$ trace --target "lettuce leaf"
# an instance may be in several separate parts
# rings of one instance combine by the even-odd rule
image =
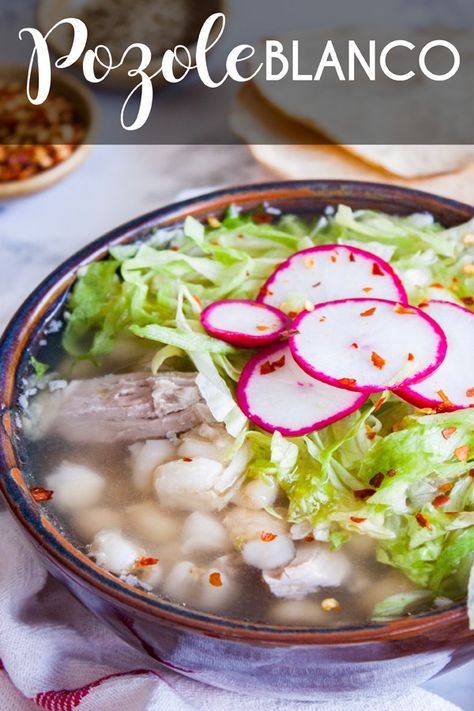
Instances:
[[[470,629],[474,629],[474,563],[471,567],[468,585],[468,592],[467,605]]]
[[[410,612],[416,611],[416,608],[425,607],[431,603],[433,599],[433,595],[430,591],[422,590],[407,592],[402,592],[389,596],[374,606],[372,616],[372,620],[377,621],[383,621],[399,617]]]

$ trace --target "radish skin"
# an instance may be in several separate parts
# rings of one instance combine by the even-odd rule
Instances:
[[[201,313],[201,323],[208,333],[226,342],[242,347],[254,348],[267,345],[279,339],[289,326],[289,318],[280,310],[268,305],[256,301],[242,300],[221,300],[211,304]]]
[[[367,401],[367,395],[354,393],[319,382],[303,372],[293,359],[289,347],[285,344],[277,344],[262,351],[248,361],[242,372],[237,388],[237,399],[240,407],[250,420],[268,432],[278,431],[284,436],[299,436],[318,430],[342,418],[358,409]]]
[[[308,304],[313,305],[325,302],[354,297],[382,298],[407,303],[407,295],[400,279],[389,264],[374,254],[349,245],[330,244],[311,248],[295,253],[276,269],[261,289],[258,300],[266,304],[279,308],[285,312],[297,314]]]
[[[311,312],[303,312],[291,326],[295,332],[288,340],[293,357],[302,369],[311,376],[327,384],[357,392],[371,393],[408,385],[419,381],[431,375],[441,364],[446,354],[446,337],[438,324],[419,309],[392,301],[377,299],[347,299],[320,304]]]
[[[460,305],[450,302],[437,300],[433,300],[422,306],[422,310],[436,320],[445,332],[448,344],[446,358],[437,370],[430,376],[421,382],[408,387],[397,389],[396,394],[403,399],[417,407],[423,408],[427,407],[449,411],[474,407],[474,372],[472,366],[472,359],[474,351],[474,312]]]

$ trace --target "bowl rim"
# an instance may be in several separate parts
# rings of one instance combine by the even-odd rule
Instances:
[[[386,184],[341,180],[319,181],[280,181],[247,185],[219,190],[165,206],[127,222],[90,243],[67,259],[47,276],[22,304],[7,326],[0,341],[0,490],[15,519],[52,564],[66,577],[83,587],[91,587],[99,598],[163,623],[214,636],[244,642],[287,645],[357,644],[408,638],[452,625],[464,625],[467,635],[473,635],[468,630],[466,605],[460,603],[446,610],[439,610],[368,626],[352,626],[330,629],[300,626],[291,627],[229,619],[193,610],[166,601],[131,586],[101,568],[75,547],[61,534],[41,511],[41,505],[34,501],[21,471],[15,411],[19,377],[39,326],[43,327],[61,305],[80,268],[106,255],[111,246],[136,240],[148,234],[152,227],[168,227],[183,220],[186,215],[192,214],[199,219],[222,210],[231,202],[244,208],[266,201],[314,198],[326,205],[349,201],[363,200],[376,209],[377,203],[390,200],[396,213],[397,207],[414,212],[420,209],[434,213],[447,210],[453,223],[457,224],[474,216],[474,207],[432,194]]]

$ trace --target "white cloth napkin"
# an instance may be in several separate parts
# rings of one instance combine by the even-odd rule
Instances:
[[[291,702],[255,698],[218,690],[180,676],[160,666],[121,640],[91,614],[59,583],[50,577],[8,511],[0,512],[0,711],[24,711],[40,707],[52,711],[117,711],[117,707],[129,711],[240,711],[347,711],[348,702]],[[369,703],[372,711],[393,711],[395,703],[397,711],[459,711],[458,707],[422,689],[413,689],[402,698]],[[360,702],[350,702],[350,711],[367,711],[367,704],[362,697]]]

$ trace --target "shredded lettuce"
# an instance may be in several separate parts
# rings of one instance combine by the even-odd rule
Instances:
[[[372,617],[373,621],[382,621],[392,619],[417,610],[421,607],[425,607],[433,601],[433,595],[430,591],[422,590],[398,593],[387,597],[383,600],[374,606]]]
[[[37,378],[41,380],[45,375],[49,369],[49,365],[42,362],[33,356],[30,357],[30,363],[32,367]]]
[[[471,567],[469,579],[468,584],[468,592],[467,605],[469,620],[470,629],[474,629],[474,564]]]
[[[474,221],[446,230],[429,215],[392,216],[368,210],[352,210],[343,204],[333,213],[306,222],[288,214],[269,224],[231,207],[222,220],[207,226],[188,216],[182,229],[156,230],[148,241],[113,248],[109,258],[86,268],[73,288],[68,305],[70,314],[63,338],[64,349],[75,358],[97,360],[111,352],[119,334],[127,332],[158,345],[151,367],[154,373],[174,359],[197,371],[197,386],[212,413],[240,443],[244,437],[252,452],[247,476],[277,479],[289,501],[288,520],[310,526],[316,539],[330,542],[336,549],[357,533],[375,539],[378,560],[401,571],[420,587],[420,591],[392,596],[376,606],[375,617],[380,620],[399,615],[440,595],[455,600],[465,597],[470,574],[469,602],[471,618],[474,625],[474,459],[474,409],[438,414],[425,414],[385,392],[381,408],[375,397],[360,410],[318,432],[299,438],[286,438],[277,432],[271,435],[251,427],[235,401],[235,384],[250,353],[207,335],[200,324],[200,309],[222,298],[253,299],[276,266],[296,251],[320,244],[345,243],[372,251],[391,263],[404,282],[411,304],[439,297],[474,308],[474,275],[463,266],[474,261],[468,235],[474,234]],[[455,449],[467,445],[469,457],[457,459]],[[446,428],[457,428],[448,439],[442,435]],[[447,501],[437,499],[443,491],[449,494]]]

